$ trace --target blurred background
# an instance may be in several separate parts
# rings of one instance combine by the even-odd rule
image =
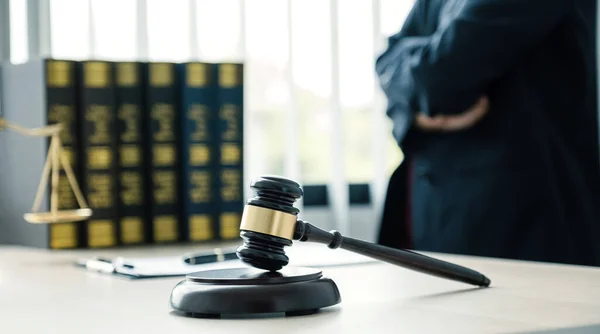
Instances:
[[[0,27],[2,31],[2,62],[14,65],[25,64],[33,59],[50,58],[81,61],[95,59],[110,61],[177,62],[242,62],[244,70],[244,198],[250,195],[248,185],[252,179],[263,174],[275,174],[292,178],[305,186],[306,196],[299,204],[305,217],[326,228],[335,228],[349,235],[374,241],[389,175],[403,158],[391,135],[391,125],[385,114],[385,102],[377,84],[374,69],[375,58],[386,45],[386,37],[398,31],[413,4],[411,0],[150,0],[2,0]]]

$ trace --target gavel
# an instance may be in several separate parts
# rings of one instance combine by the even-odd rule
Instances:
[[[283,268],[289,263],[289,259],[285,252],[284,247],[292,246],[294,240],[302,242],[313,242],[326,245],[330,249],[343,249],[381,261],[426,274],[478,286],[487,287],[492,282],[484,275],[474,270],[405,249],[397,249],[344,236],[338,231],[326,231],[298,218],[299,210],[293,204],[304,195],[299,184],[289,179],[278,176],[262,176],[253,181],[249,187],[255,191],[255,196],[249,199],[245,205],[240,227],[240,236],[243,240],[243,244],[236,251],[238,258],[243,262],[255,268],[267,271],[275,272]]]

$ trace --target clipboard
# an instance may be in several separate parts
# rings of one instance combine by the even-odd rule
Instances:
[[[82,258],[75,260],[75,265],[89,271],[104,274],[118,276],[125,278],[135,279],[169,277],[186,276],[184,275],[208,268],[228,267],[232,265],[242,265],[243,263],[238,259],[234,249],[226,249],[216,248],[209,251],[204,251],[197,253],[191,253],[180,256],[148,257],[120,257],[110,258],[102,257]]]
[[[98,257],[78,259],[74,264],[88,271],[130,279],[181,277],[194,272],[203,270],[245,267],[249,266],[237,258],[236,248],[224,249],[216,248],[212,250],[185,254],[181,256],[143,257],[130,258],[124,257],[106,258]],[[332,250],[323,245],[304,244],[298,243],[286,248],[286,254],[290,259],[288,266],[299,266],[319,268],[371,263],[376,262],[374,259],[341,249]]]

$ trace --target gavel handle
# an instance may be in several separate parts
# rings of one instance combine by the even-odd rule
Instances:
[[[334,249],[339,248],[409,269],[430,275],[474,285],[487,287],[492,282],[484,275],[474,270],[455,264],[430,257],[407,250],[392,248],[360,240],[342,236],[338,231],[326,231],[299,219],[296,225],[294,239],[305,242],[314,242],[328,245],[329,248]]]

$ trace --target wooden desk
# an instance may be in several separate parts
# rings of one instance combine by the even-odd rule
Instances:
[[[88,272],[71,264],[76,258],[95,254],[136,256],[140,254],[150,256],[180,254],[199,247],[171,247],[112,250],[55,252],[15,247],[0,247],[0,333],[142,333],[146,334],[229,333],[459,333],[556,333],[552,329],[597,325],[575,333],[600,333],[600,269],[439,255],[437,257],[471,267],[484,273],[492,280],[492,288],[482,289],[417,273],[382,263],[356,264],[344,267],[323,268],[324,274],[334,279],[342,294],[342,303],[314,315],[294,318],[220,319],[191,319],[174,314],[168,304],[170,291],[180,278],[154,279],[133,281]]]

